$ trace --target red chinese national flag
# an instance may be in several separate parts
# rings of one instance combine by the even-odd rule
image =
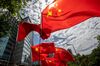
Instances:
[[[55,51],[54,43],[43,43],[33,46],[31,46],[32,52],[32,61],[42,60],[46,58],[47,57],[49,53],[54,53]]]
[[[48,38],[49,35],[45,34],[48,33],[43,30],[43,32],[40,27],[40,25],[32,24],[25,22],[24,23],[23,21],[19,23],[18,27],[18,31],[16,40],[17,42],[20,41],[24,40],[24,39],[31,31],[35,31],[39,33],[41,37],[41,38],[45,39],[43,38]]]
[[[40,32],[40,28],[39,25],[27,23],[28,22],[20,22],[18,28],[18,32],[16,41],[20,41],[24,39],[31,31],[35,31]]]
[[[62,29],[69,28],[84,21],[85,20],[89,19],[91,17],[96,17],[100,16],[100,0],[56,0],[55,2],[51,4],[46,8],[44,10],[42,13],[42,31],[46,32],[47,33],[42,35],[46,36],[45,35],[49,36],[51,32],[52,32]],[[45,40],[45,37],[44,38]]]
[[[66,63],[71,61],[75,61],[74,57],[72,56],[70,52],[62,48],[60,48],[56,47],[55,58],[66,64]]]
[[[42,54],[44,53],[45,54],[54,53],[55,52],[55,48],[54,43],[42,43],[34,46],[32,46],[32,49],[37,50],[35,51],[39,53]]]
[[[41,60],[41,65],[44,66],[68,66],[67,63],[67,62],[74,61],[75,61],[75,60],[71,54],[69,53],[70,52],[62,48],[55,47],[56,49],[54,56],[55,57],[48,57],[50,58],[47,57],[43,60]]]

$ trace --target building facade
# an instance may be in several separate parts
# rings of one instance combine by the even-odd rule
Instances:
[[[31,51],[30,47],[32,43],[31,41],[32,37],[32,33],[30,33],[25,39],[25,40],[18,42],[17,43],[15,49],[14,56],[13,57],[15,61],[16,64],[18,65],[31,66]]]
[[[13,53],[14,48],[16,44],[16,40],[17,30],[17,23],[18,25],[16,18],[13,17],[12,19],[8,21],[10,23],[11,27],[12,27],[14,28],[10,28],[8,34],[0,38],[0,51],[1,49],[0,54],[0,59],[1,65],[9,65],[10,62],[11,64],[11,60]],[[6,27],[5,26],[5,28],[6,28]]]

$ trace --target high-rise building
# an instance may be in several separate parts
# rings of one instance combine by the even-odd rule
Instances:
[[[13,17],[10,21],[9,19],[9,22],[13,28],[10,28],[8,34],[4,36],[1,38],[0,39],[0,44],[1,42],[0,47],[1,45],[0,50],[1,48],[0,56],[1,54],[0,59],[1,65],[5,65],[4,64],[8,65],[10,63],[12,56],[14,48],[16,44],[16,40],[17,30],[17,22],[16,18]],[[5,28],[7,28],[6,26]]]
[[[0,64],[7,62],[8,58],[7,60],[8,56],[9,58],[8,54],[5,54],[5,57],[4,54],[8,41],[9,37],[5,36],[6,37],[1,37],[0,40]],[[9,49],[8,52],[9,54]]]
[[[15,66],[11,64],[23,65],[28,66],[32,66],[30,65],[31,63],[31,52],[30,47],[32,43],[32,33],[29,34],[23,41],[17,42],[16,43],[17,31],[18,22],[14,19],[15,20],[11,20],[15,22],[11,22],[12,28],[10,30],[9,35],[8,35],[4,37],[0,38],[0,62],[2,65],[7,64],[5,65]]]
[[[39,41],[39,37],[35,42],[32,38],[33,38],[33,33],[31,33],[24,39],[26,40],[22,40],[24,41],[18,43],[16,47],[15,57],[16,59],[16,63],[19,64],[31,66],[31,54],[30,45],[34,43],[37,43],[35,44],[39,43],[40,39]],[[24,7],[26,8],[22,8],[20,12],[22,18],[24,18],[29,17],[31,22],[28,23],[31,23],[40,24],[41,20],[41,12],[47,5],[46,4],[50,3],[48,4],[52,3],[47,0],[43,1],[37,0],[31,0],[33,1],[29,2],[27,6]]]
[[[26,39],[22,41],[17,43],[15,49],[15,51],[13,57],[14,59],[16,64],[19,65],[31,66],[31,51],[30,47],[32,43],[31,44],[32,40],[31,42],[32,38],[32,33],[31,33],[25,38]]]
[[[31,53],[30,46],[32,43],[32,33],[31,33],[25,38],[26,39],[20,42],[16,42],[17,31],[18,23],[16,19],[17,18],[12,18],[8,21],[7,22],[11,24],[12,28],[8,31],[10,31],[9,35],[7,35],[7,37],[0,38],[0,64],[10,65],[11,66],[11,64],[16,63],[14,64],[21,65],[31,66]],[[14,66],[13,64],[12,66]]]

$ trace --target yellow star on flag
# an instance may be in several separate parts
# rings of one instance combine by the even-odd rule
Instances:
[[[49,61],[50,64],[52,61]]]
[[[47,16],[52,16],[52,12],[50,11],[48,11]]]
[[[63,10],[59,9],[58,8],[58,12],[61,12]]]
[[[38,51],[40,49],[36,48],[35,51]]]
[[[60,9],[56,10],[59,11],[57,13],[59,17],[61,15],[59,14],[63,11]]]

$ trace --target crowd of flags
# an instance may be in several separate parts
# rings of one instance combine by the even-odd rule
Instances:
[[[55,48],[54,43],[43,43],[33,46],[31,46],[32,52],[32,61],[35,62],[37,61],[41,61],[40,65],[41,63],[41,66],[67,66],[67,62],[71,61],[74,62],[75,60],[69,51],[66,50],[62,48],[56,47]]]
[[[55,0],[54,2],[46,7],[41,14],[42,18],[41,16],[41,24],[35,25],[37,24],[31,24],[27,22],[21,21],[19,24],[18,30],[17,41],[21,41],[25,39],[24,38],[32,31],[35,31],[39,33],[42,39],[47,39],[50,35],[52,32],[57,31],[63,29],[67,29],[84,21],[85,20],[86,20],[92,17],[100,17],[100,0]],[[53,45],[55,44],[49,43],[44,43],[34,46],[30,47],[32,48],[32,55],[33,61],[37,60],[41,60],[41,61],[43,64],[43,66],[50,66],[56,62],[60,63],[61,65],[59,66],[65,66],[62,64],[65,64],[61,62],[68,62],[66,61],[70,58],[69,57],[73,58],[72,57],[68,52],[69,51],[62,49],[64,48],[58,48]],[[54,53],[54,57],[53,58],[49,58],[47,57],[49,53]],[[62,60],[57,56],[62,57],[63,57],[63,60]],[[49,60],[52,63],[48,64]],[[54,65],[52,66],[58,66],[56,65],[58,64]],[[58,50],[58,51],[55,50],[59,49]],[[65,56],[62,55],[67,55]],[[38,52],[39,50],[39,54]],[[41,49],[42,48],[44,49]],[[63,54],[64,53],[66,54]],[[64,58],[65,57],[67,58]],[[55,62],[52,62],[53,61]]]

